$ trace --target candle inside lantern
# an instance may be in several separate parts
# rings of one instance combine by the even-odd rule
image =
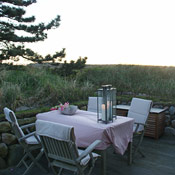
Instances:
[[[105,121],[105,104],[103,104],[101,105],[102,113],[102,120]]]
[[[107,119],[109,119],[111,117],[112,113],[112,105],[108,100],[107,103]]]
[[[105,121],[106,121],[106,117],[104,116],[106,116],[105,109],[105,104],[103,104],[101,105],[102,113],[102,120]],[[108,100],[106,108],[107,112],[107,120],[109,120],[110,116],[110,104]]]
[[[106,113],[107,116],[107,120],[109,120],[109,101],[107,101],[107,115]]]

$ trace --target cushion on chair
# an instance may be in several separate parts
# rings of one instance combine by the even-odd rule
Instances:
[[[144,130],[144,126],[143,125],[139,125],[139,126],[136,132],[139,132]],[[138,125],[134,124],[133,129],[133,134],[135,131],[137,126]]]
[[[139,114],[131,111],[128,113],[128,117],[134,118],[135,122],[144,124],[146,120],[146,119],[145,115]],[[140,127],[139,125],[139,130],[143,130],[144,127],[141,125]],[[134,127],[136,127],[135,125]]]
[[[131,104],[130,110],[133,111],[138,111],[136,112],[144,115],[148,115],[147,114],[150,109],[150,103],[153,101],[149,100],[146,100],[137,98],[133,98]]]
[[[133,98],[131,104],[131,106],[128,113],[128,117],[132,116],[132,119],[134,116],[135,122],[145,123],[146,118],[147,120],[147,116],[149,113],[150,109],[150,105],[152,101],[151,100],[147,100],[135,98]],[[143,117],[140,117],[141,116]]]
[[[84,158],[82,159],[80,163],[81,165],[85,165],[89,162],[90,158],[89,154]],[[100,156],[100,155],[97,154],[92,152],[93,157],[96,158]],[[84,150],[78,149],[78,153],[80,156],[83,151],[84,153]]]
[[[35,136],[31,136],[29,137],[25,140],[27,144],[39,144],[37,138],[36,140]],[[38,139],[40,139],[39,136]]]
[[[15,124],[18,130],[18,132],[21,138],[22,137],[24,136],[24,134],[22,130],[19,126],[15,113],[11,110],[6,107],[4,108],[4,112],[6,120],[8,120],[11,124]]]
[[[137,98],[133,98],[131,102],[131,105],[127,116],[131,118],[135,118],[134,119],[136,123],[140,123],[145,124],[146,121],[150,111],[150,109],[152,102],[151,100],[146,100]],[[143,130],[144,128],[141,124],[139,127],[139,131]],[[136,127],[135,125],[134,127]]]
[[[4,112],[6,120],[8,120],[10,123],[15,122],[16,124],[17,121],[16,116],[15,116],[14,112],[6,107],[4,108]],[[12,121],[10,117],[10,113],[12,113],[12,115],[16,117],[14,117],[13,116],[14,119],[14,121]]]
[[[37,135],[40,135],[49,137],[60,140],[71,140],[70,136],[72,135],[70,135],[72,128],[73,130],[73,126],[70,126],[57,123],[40,120],[37,120],[36,123],[36,131]],[[58,133],[58,129],[59,127],[59,131]]]

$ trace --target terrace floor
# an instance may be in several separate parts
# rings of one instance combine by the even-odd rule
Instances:
[[[145,137],[142,143],[142,147],[146,156],[145,158],[141,158],[140,156],[136,157],[135,161],[134,162],[131,166],[127,165],[127,157],[126,155],[122,156],[117,154],[114,154],[113,151],[112,147],[107,150],[107,174],[105,175],[174,175],[175,173],[175,136],[173,136],[163,135],[162,137],[157,140],[147,137]],[[23,171],[23,168],[19,168],[15,169],[11,168],[12,169],[0,170],[0,175],[21,175]],[[30,175],[52,175],[53,173],[49,169],[47,174],[40,171],[37,167],[35,167],[27,174]],[[97,161],[94,170],[93,169],[92,175],[100,175],[100,161]],[[41,159],[41,163],[47,167],[47,163],[44,157],[42,161]],[[62,174],[65,175],[70,175],[74,173],[67,171],[66,171]]]

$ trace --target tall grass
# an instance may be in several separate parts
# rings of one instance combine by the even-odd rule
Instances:
[[[148,66],[126,65],[115,65],[113,66],[94,66],[84,69],[78,74],[77,78],[81,83],[85,80],[90,82],[95,85],[94,86],[98,87],[102,84],[111,84],[115,87],[116,87],[118,92],[131,92],[135,94],[139,94],[140,93],[163,98],[171,99],[175,99],[175,68],[173,67],[162,67]]]
[[[0,109],[2,110],[3,107],[7,106],[14,109],[21,105],[34,106],[41,106],[45,105],[49,106],[56,105],[60,103],[63,103],[67,101],[72,102],[83,100],[87,100],[88,96],[94,92],[93,85],[87,82],[80,84],[74,79],[69,79],[63,78],[56,74],[54,74],[49,70],[45,68],[36,68],[28,66],[23,69],[18,70],[12,69],[14,70],[1,69],[0,72],[1,76],[0,81]]]
[[[21,96],[21,91],[20,87],[16,84],[14,84],[7,82],[3,82],[1,83],[0,94],[0,107],[4,107],[7,106],[12,109],[14,110],[17,107],[15,106],[19,106],[21,102],[22,97]]]
[[[125,94],[125,92],[128,92],[134,96],[137,94],[145,94],[151,97],[159,97],[159,99],[163,99],[169,101],[174,101],[175,97],[175,67],[164,67],[142,66],[129,65],[99,66],[89,66],[83,69],[73,78],[69,79],[61,77],[56,73],[53,73],[50,69],[41,67],[37,68],[29,66],[17,68],[13,67],[12,68],[0,66],[0,110],[2,111],[3,107],[7,106],[15,110],[19,106],[24,105],[31,106],[51,106],[68,101],[71,103],[81,101],[87,100],[89,96],[95,95],[97,89],[103,84],[112,84],[117,90],[118,94]]]

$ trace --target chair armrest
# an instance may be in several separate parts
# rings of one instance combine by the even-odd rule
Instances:
[[[30,123],[32,124],[29,124],[21,126],[20,125],[21,129],[27,130],[26,131],[27,133],[31,133],[30,132],[29,128],[35,126],[35,123]]]
[[[19,141],[22,141],[32,136],[36,136],[35,132],[31,132],[33,133],[30,133],[20,138]]]
[[[142,123],[134,122],[135,125],[136,123],[136,129],[135,127],[134,133],[137,133],[137,131],[140,125],[144,126],[145,129],[146,124]]]
[[[77,159],[78,163],[79,162],[85,157],[92,152],[95,147],[100,143],[101,143],[101,140],[97,140],[95,141],[85,149]]]
[[[22,128],[20,129],[25,129],[36,125],[34,124],[36,123],[32,123],[30,124],[19,126]]]
[[[134,122],[134,124],[140,125],[144,125],[142,126],[146,125],[142,123]]]

